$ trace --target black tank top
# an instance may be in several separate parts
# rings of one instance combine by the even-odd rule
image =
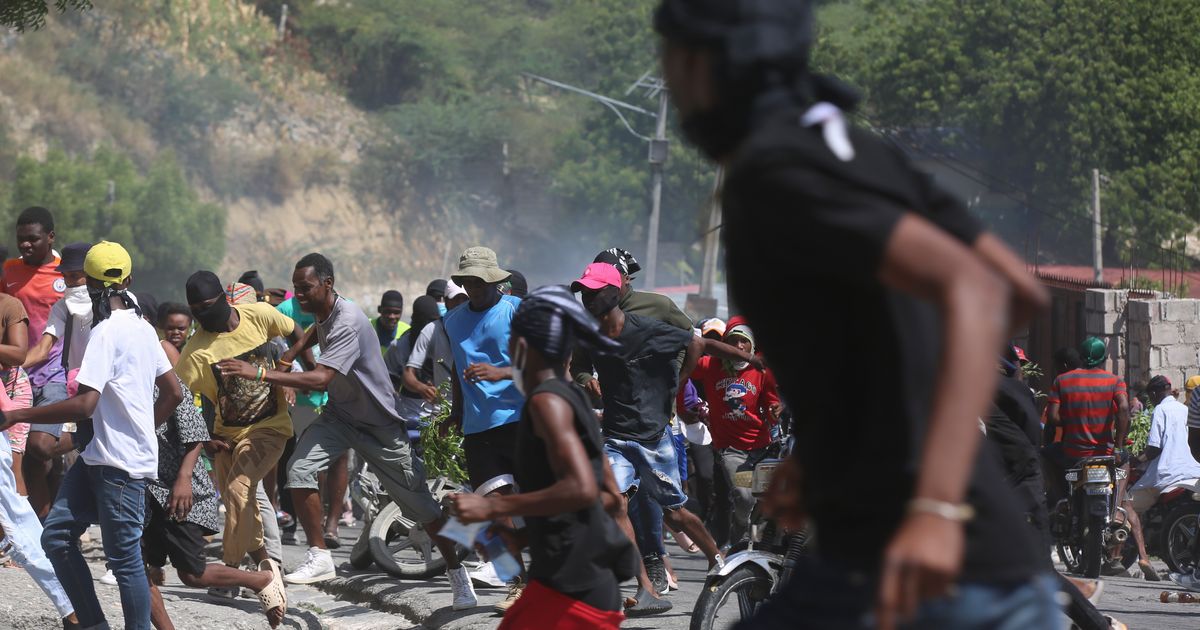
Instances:
[[[615,581],[624,581],[637,573],[637,558],[633,545],[604,510],[598,498],[593,504],[581,510],[549,517],[525,517],[532,562],[528,570],[529,577],[577,599],[590,599],[585,595],[592,590],[605,589]],[[538,386],[526,400],[544,392],[559,396],[570,404],[574,412],[576,428],[599,486],[603,487],[605,458],[598,420],[582,389],[564,380],[552,379]],[[516,452],[515,480],[524,493],[551,487],[558,480],[549,462],[545,442],[535,434],[527,401],[519,424]]]

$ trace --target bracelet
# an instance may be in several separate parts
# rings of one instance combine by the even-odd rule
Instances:
[[[973,507],[967,504],[956,504],[934,499],[918,497],[910,500],[907,505],[908,514],[917,513],[930,514],[951,521],[961,523],[972,520],[976,514]]]
[[[263,367],[259,366],[257,369],[256,381],[263,382],[265,374],[265,370]]]
[[[293,361],[287,361],[280,359],[276,361],[276,367],[279,368],[281,367],[286,369],[283,371],[290,371],[293,366]]]

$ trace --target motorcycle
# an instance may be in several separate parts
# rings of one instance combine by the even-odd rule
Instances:
[[[1059,556],[1069,572],[1093,579],[1099,577],[1107,559],[1119,553],[1129,537],[1128,519],[1124,518],[1125,510],[1116,504],[1115,487],[1117,482],[1125,478],[1126,472],[1117,466],[1117,459],[1112,456],[1087,457],[1066,472],[1065,478],[1068,483],[1068,496],[1058,501],[1050,515],[1051,533]],[[1123,518],[1115,518],[1119,512]]]
[[[691,630],[717,630],[731,627],[740,621],[752,617],[757,609],[789,579],[798,559],[805,553],[810,538],[807,531],[791,532],[785,530],[763,516],[760,505],[756,503],[749,518],[749,537],[731,550],[723,566],[715,567],[708,574],[703,588],[693,610]],[[734,486],[750,489],[755,498],[761,497],[767,490],[771,475],[782,462],[783,453],[779,458],[762,459],[751,471],[739,471],[734,478]]]
[[[1181,487],[1169,488],[1159,496],[1154,504],[1144,512],[1139,514],[1148,553],[1162,559],[1173,573],[1190,573],[1200,560],[1193,555],[1193,543],[1200,527],[1200,493],[1195,492],[1190,485],[1179,484]],[[1135,482],[1141,471],[1136,471],[1130,478],[1130,486]]]

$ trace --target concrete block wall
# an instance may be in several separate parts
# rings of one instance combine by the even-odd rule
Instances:
[[[1086,291],[1084,303],[1085,335],[1101,338],[1108,347],[1108,362],[1102,367],[1118,375],[1125,375],[1129,367],[1129,358],[1130,350],[1127,329],[1129,299],[1127,290],[1090,289]]]
[[[1187,378],[1200,373],[1200,300],[1190,299],[1129,300],[1126,310],[1126,341],[1128,349],[1128,372],[1125,377],[1129,383],[1145,382],[1153,375],[1162,374],[1168,377],[1176,387],[1182,387]]]

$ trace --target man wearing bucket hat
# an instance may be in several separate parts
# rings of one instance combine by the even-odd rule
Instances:
[[[7,412],[4,426],[14,422],[46,423],[92,419],[94,436],[67,474],[46,521],[41,543],[84,627],[107,627],[105,616],[96,595],[91,575],[77,542],[79,534],[91,524],[99,523],[104,531],[103,547],[119,587],[126,629],[136,630],[150,629],[150,595],[143,564],[140,541],[144,522],[146,482],[157,478],[158,456],[155,426],[166,420],[182,400],[182,390],[153,328],[141,317],[140,310],[128,292],[133,262],[120,244],[102,241],[88,251],[84,266],[95,318],[86,353],[77,376],[79,393],[64,401],[42,407]],[[156,401],[153,390],[156,385],[160,393]]]
[[[470,483],[480,495],[509,494],[514,491],[515,452],[520,414],[524,399],[513,382],[509,345],[512,319],[520,302],[520,298],[500,293],[500,285],[512,275],[499,266],[495,252],[487,247],[471,247],[464,251],[450,280],[465,291],[468,297],[467,304],[450,310],[443,320],[453,354],[457,377],[452,380],[452,410],[449,421],[460,426],[464,435],[463,446]],[[507,610],[524,589],[519,577],[510,587],[509,597],[496,607],[499,612]]]

